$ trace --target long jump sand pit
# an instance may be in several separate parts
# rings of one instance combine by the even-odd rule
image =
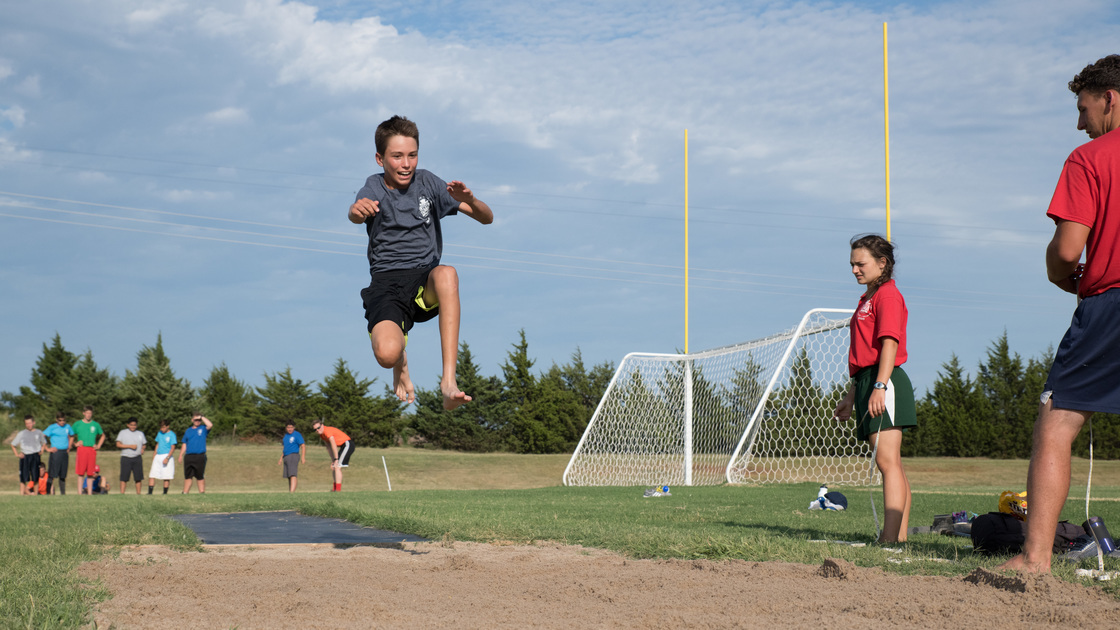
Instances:
[[[769,562],[686,560],[634,560],[606,551],[543,543],[530,546],[452,542],[404,543],[398,549],[301,545],[211,547],[202,552],[180,552],[161,547],[127,548],[117,557],[81,565],[81,576],[101,581],[113,595],[94,612],[96,627],[165,628],[171,625],[195,628],[432,628],[538,628],[760,628],[773,627],[902,628],[1039,626],[1120,627],[1120,603],[1101,591],[1047,576],[1009,577],[979,570],[967,577],[905,577],[830,559],[817,566]]]

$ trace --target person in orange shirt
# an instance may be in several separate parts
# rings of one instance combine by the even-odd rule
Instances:
[[[311,427],[317,432],[325,443],[331,458],[331,467],[334,478],[333,492],[341,492],[342,476],[342,468],[348,467],[349,460],[353,449],[350,437],[339,429],[325,425],[321,420],[316,420]]]
[[[39,478],[37,492],[40,495],[49,495],[49,485],[46,465],[40,462],[39,469]]]

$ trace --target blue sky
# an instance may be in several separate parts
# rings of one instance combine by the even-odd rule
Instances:
[[[1006,330],[1014,350],[1029,358],[1061,340],[1075,301],[1046,283],[1042,254],[1053,230],[1044,213],[1063,160],[1088,137],[1078,131],[1069,78],[1087,64],[1115,50],[1120,11],[1112,1],[1000,1],[912,3],[762,2],[348,2],[64,0],[5,4],[0,37],[0,390],[24,386],[43,344],[58,332],[66,346],[122,376],[160,333],[176,373],[197,385],[221,362],[252,386],[287,366],[304,381],[324,378],[341,357],[363,376],[387,380],[369,350],[358,291],[368,282],[362,229],[347,222],[345,211],[374,165],[373,130],[390,114],[405,114],[421,126],[420,166],[446,179],[462,179],[495,209],[495,224],[484,227],[460,216],[445,222],[445,262],[461,270],[463,333],[484,373],[495,374],[522,328],[539,368],[567,361],[578,346],[587,362],[618,361],[630,351],[670,352],[684,347],[683,133],[689,131],[691,292],[689,348],[694,351],[758,338],[789,328],[811,307],[853,307],[860,292],[847,268],[849,237],[884,228],[882,22],[890,26],[892,236],[898,246],[897,279],[910,308],[910,373],[921,394],[954,352],[972,374],[989,344]],[[438,333],[434,323],[417,327],[409,344],[414,380],[431,389],[439,379]]]

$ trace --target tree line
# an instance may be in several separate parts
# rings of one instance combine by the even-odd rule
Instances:
[[[331,373],[320,380],[306,382],[293,376],[290,367],[263,375],[264,385],[256,388],[235,377],[224,363],[214,367],[199,388],[175,375],[159,335],[154,345],[140,348],[136,366],[120,377],[97,365],[90,350],[80,355],[67,350],[58,334],[43,349],[30,375],[30,385],[21,386],[18,392],[0,392],[0,402],[13,416],[34,415],[42,429],[61,411],[73,423],[87,404],[95,409],[94,417],[112,439],[130,417],[137,417],[140,431],[153,436],[163,419],[171,419],[173,428],[181,432],[193,412],[200,411],[214,422],[214,434],[274,439],[281,435],[289,419],[304,427],[317,418],[348,433],[357,446],[376,447],[405,444],[466,451],[505,451],[519,453],[559,453],[573,451],[615,369],[610,362],[586,367],[578,347],[569,362],[535,374],[523,329],[501,366],[501,376],[483,376],[466,342],[461,344],[457,367],[459,388],[471,394],[474,401],[451,412],[443,410],[440,389],[416,387],[417,404],[410,413],[386,383],[380,393],[371,392],[378,379],[364,379],[340,358]]]
[[[417,389],[417,405],[408,411],[386,384],[379,395],[371,392],[378,379],[363,379],[340,358],[322,381],[305,382],[293,376],[290,368],[264,375],[264,386],[253,387],[236,378],[224,363],[213,368],[199,388],[174,374],[160,338],[137,353],[137,366],[120,378],[97,366],[90,351],[77,355],[65,349],[58,334],[47,344],[31,372],[30,383],[16,393],[0,392],[0,402],[15,416],[32,413],[44,427],[61,410],[72,422],[88,403],[111,438],[129,417],[137,417],[142,431],[153,435],[162,419],[185,422],[193,411],[201,411],[213,421],[215,434],[273,438],[279,436],[290,419],[302,427],[318,417],[348,433],[358,446],[379,447],[404,444],[474,452],[555,453],[573,451],[614,372],[613,363],[585,366],[578,347],[568,362],[536,373],[523,329],[496,375],[483,375],[466,342],[461,344],[457,368],[458,383],[474,400],[450,412],[443,410],[439,387]],[[955,353],[940,369],[932,388],[917,397],[918,426],[903,439],[904,456],[1029,458],[1040,394],[1053,359],[1052,348],[1026,361],[1010,348],[1006,332],[989,346],[974,376],[966,372]],[[697,442],[716,444],[736,439],[744,429],[744,410],[762,389],[760,367],[750,361],[736,368],[730,387],[713,387],[700,369],[694,373],[693,396],[700,414],[719,416],[703,423],[717,433]],[[831,409],[843,394],[846,383],[825,390],[813,380],[809,358],[802,352],[795,356],[795,377],[772,394],[771,404],[786,408],[783,423],[807,422],[817,408]],[[665,417],[665,444],[671,444],[674,431],[663,393],[678,388],[682,375],[670,369],[657,384],[631,380],[616,385],[630,401],[643,405],[642,416]],[[1120,415],[1093,415],[1094,457],[1120,460]],[[780,455],[794,456],[807,447],[799,437],[779,446]],[[1074,445],[1074,455],[1088,457],[1090,432],[1083,430]],[[644,434],[642,442],[658,437]]]
[[[1030,458],[1033,426],[1038,413],[1040,399],[1054,356],[1053,348],[1025,361],[1018,353],[1011,352],[1006,332],[990,345],[974,376],[965,372],[955,354],[942,366],[932,388],[917,402],[918,428],[907,435],[903,442],[903,455],[916,456],[987,457],[996,458]],[[1120,415],[1097,413],[1092,416],[1093,456],[1102,459],[1120,459]],[[1080,457],[1089,457],[1089,429],[1088,425],[1080,433],[1073,446],[1073,455]]]

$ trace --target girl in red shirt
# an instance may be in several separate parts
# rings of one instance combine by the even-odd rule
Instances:
[[[849,371],[852,378],[850,389],[834,410],[836,418],[845,422],[855,414],[857,437],[869,441],[875,452],[875,462],[883,477],[885,515],[879,542],[898,542],[906,540],[911,499],[910,487],[901,462],[902,430],[916,426],[916,413],[913,387],[901,366],[906,360],[906,334],[907,312],[904,300],[892,279],[894,263],[893,245],[880,235],[866,235],[852,240],[850,262],[852,272],[858,283],[866,287],[850,325]]]

